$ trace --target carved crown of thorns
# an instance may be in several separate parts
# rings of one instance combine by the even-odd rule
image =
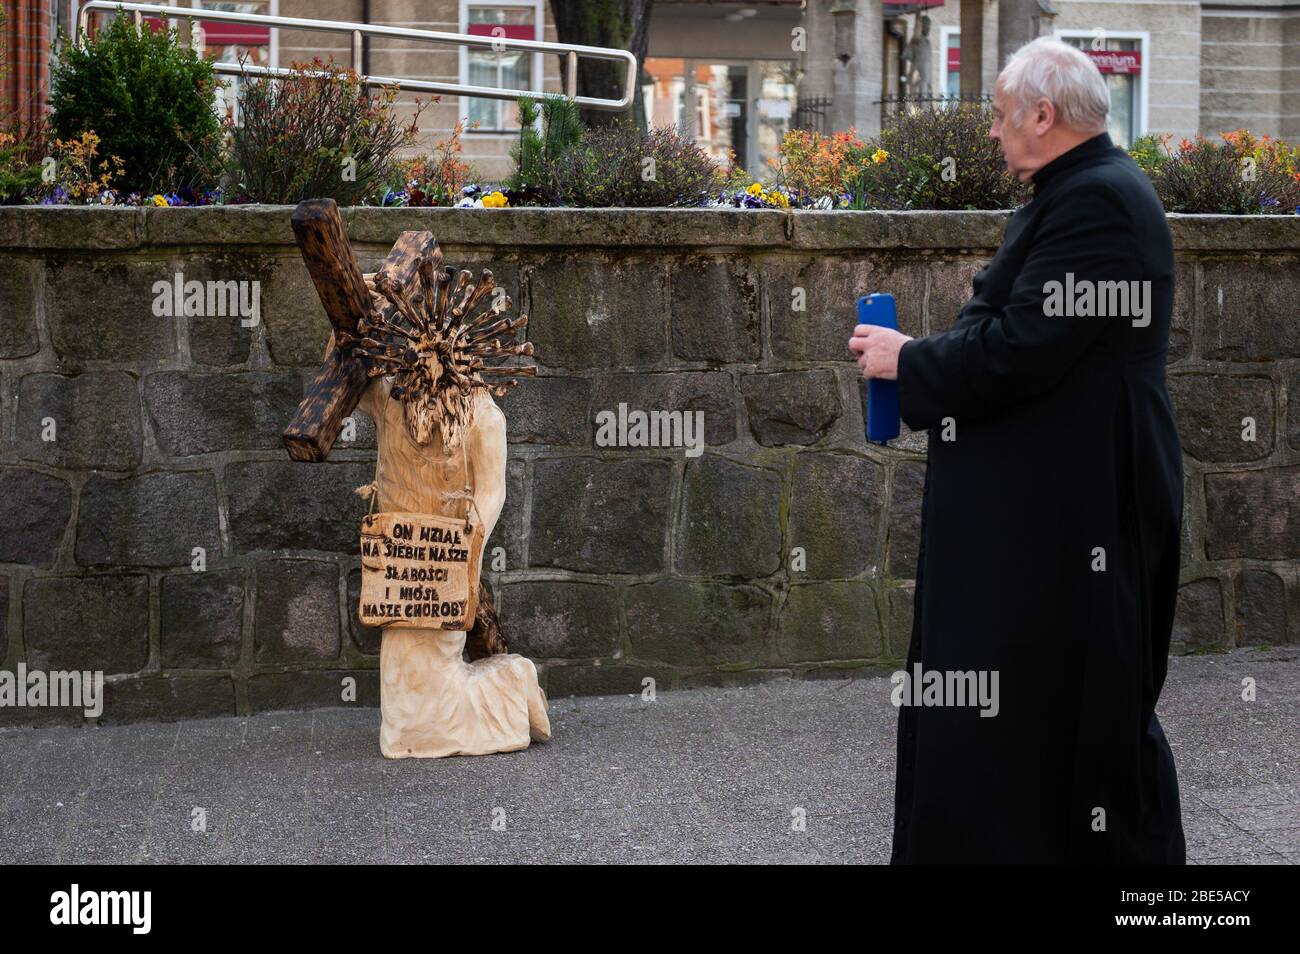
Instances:
[[[504,317],[513,303],[495,284],[491,270],[483,269],[476,284],[470,271],[436,266],[432,255],[419,263],[414,280],[401,288],[383,271],[365,277],[374,305],[369,317],[357,323],[357,337],[343,335],[338,346],[367,360],[369,377],[392,376],[390,396],[402,402],[405,426],[410,437],[421,447],[430,444],[436,425],[445,450],[457,449],[472,415],[476,389],[485,389],[499,398],[518,383],[517,377],[536,376],[535,364],[501,364],[515,358],[533,356],[533,344],[510,341],[528,323],[528,316]]]

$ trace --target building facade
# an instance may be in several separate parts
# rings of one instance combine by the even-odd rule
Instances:
[[[57,0],[7,0],[0,10],[3,20],[0,24],[0,92],[3,96],[3,110],[0,117],[7,120],[6,125],[28,125],[39,117],[47,104],[51,41],[57,32]]]
[[[957,95],[962,54],[962,0],[922,0],[906,4],[882,4],[880,0],[659,0],[652,8],[642,90],[648,122],[676,127],[722,161],[731,157],[757,175],[765,171],[785,131],[794,126],[874,133],[899,100]],[[1246,127],[1255,133],[1300,140],[1300,0],[1039,0],[1030,23],[1016,23],[1018,35],[1054,34],[1086,50],[1106,76],[1112,97],[1112,136],[1125,145],[1146,133],[1169,133],[1179,138]],[[548,0],[172,0],[170,4],[523,39],[557,39]],[[364,73],[556,92],[562,86],[559,59],[541,54],[481,51],[374,37],[364,43]],[[75,22],[75,4],[66,0],[10,0],[6,4],[5,114],[40,108],[48,81],[49,58],[40,52]],[[464,120],[463,156],[488,180],[505,174],[518,132],[517,108],[510,102],[447,95],[427,106],[428,96],[402,95],[402,109],[412,111],[417,98],[427,103],[419,125],[428,144],[445,137]],[[217,59],[283,66],[319,58],[351,62],[351,39],[345,34],[204,23],[200,44]],[[982,4],[980,94],[990,93],[999,68],[999,0],[964,0]],[[238,94],[233,81],[220,107],[237,122]]]
[[[1200,110],[1201,19],[1199,3],[1171,0],[1057,0],[1052,4],[1056,15],[1041,19],[1039,33],[1056,36],[1087,51],[1104,75],[1111,93],[1111,136],[1125,146],[1146,133],[1172,133],[1176,140],[1203,132]],[[959,4],[951,3],[925,11],[932,22],[934,89],[956,94],[963,41]],[[984,91],[990,93],[999,68],[998,1],[992,0],[985,5],[983,45]],[[914,32],[917,14],[902,16]],[[1204,131],[1217,133],[1219,126]]]
[[[1300,4],[1293,0],[1254,0],[1248,3],[1231,0],[1216,0],[1200,5],[1199,115],[1202,131],[1232,129],[1243,125],[1258,133],[1277,134],[1293,142],[1300,139]]]

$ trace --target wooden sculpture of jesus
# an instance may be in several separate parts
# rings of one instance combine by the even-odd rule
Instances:
[[[390,758],[482,754],[520,749],[551,737],[546,705],[533,661],[513,653],[490,655],[467,664],[462,659],[467,632],[397,625],[384,628],[381,647],[381,753]],[[403,418],[403,404],[391,397],[392,379],[377,377],[366,390],[358,407],[376,422],[379,463],[376,478],[379,511],[442,513],[453,510],[443,496],[469,486],[484,540],[490,535],[505,502],[506,419],[486,389],[476,389],[461,438],[464,452],[446,449],[438,432],[429,446],[421,447],[410,437]],[[462,464],[468,461],[468,484]]]
[[[337,208],[331,200],[310,200],[294,210],[293,231],[333,328],[325,362],[283,438],[295,460],[317,461],[325,458],[346,416],[358,407],[375,421],[377,437],[376,480],[363,490],[380,514],[428,515],[463,519],[466,534],[482,542],[491,534],[505,501],[506,419],[492,398],[514,383],[493,377],[534,373],[532,366],[493,367],[493,360],[533,354],[531,345],[511,341],[527,320],[503,318],[510,299],[496,292],[490,271],[474,282],[469,272],[440,267],[441,253],[428,232],[405,232],[374,275],[362,275],[348,244]],[[531,659],[505,652],[499,631],[484,637],[487,655],[465,662],[467,628],[439,628],[433,619],[385,624],[381,647],[381,752],[391,758],[475,755],[516,750],[550,737],[547,703]],[[486,594],[478,610],[479,623],[496,620]],[[475,588],[483,554],[477,549],[468,572]]]

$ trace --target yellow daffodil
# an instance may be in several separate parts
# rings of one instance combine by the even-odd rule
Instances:
[[[158,207],[167,207],[168,203],[165,197],[160,194],[155,194],[151,201],[153,206]]]
[[[484,208],[503,208],[508,206],[508,200],[502,192],[495,191],[484,196],[482,202]]]
[[[872,161],[877,164],[883,164],[889,157],[889,153],[885,150],[881,149],[877,149],[871,156]]]

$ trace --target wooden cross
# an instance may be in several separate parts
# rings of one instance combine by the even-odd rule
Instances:
[[[313,199],[298,204],[290,220],[298,246],[334,333],[325,363],[309,387],[290,424],[283,432],[283,441],[292,460],[320,463],[327,457],[345,421],[358,404],[370,381],[370,362],[346,346],[357,337],[357,323],[376,314],[391,313],[392,305],[377,306],[347,238],[337,205],[333,199]],[[426,231],[404,231],[375,275],[395,288],[406,288],[420,268],[440,265],[442,254],[431,232]]]

